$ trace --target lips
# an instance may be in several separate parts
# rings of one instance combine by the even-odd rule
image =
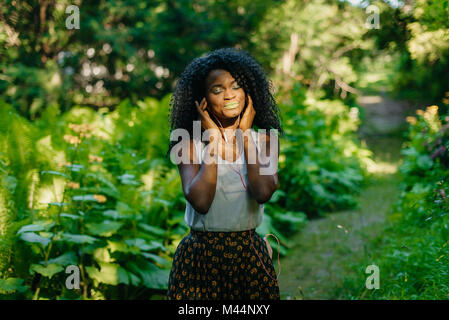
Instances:
[[[233,109],[238,107],[239,105],[239,103],[237,102],[231,102],[224,105],[225,110],[226,109]]]

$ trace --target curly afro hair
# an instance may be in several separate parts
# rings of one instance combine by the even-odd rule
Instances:
[[[192,137],[193,129],[193,121],[198,120],[198,113],[195,105],[195,101],[200,101],[205,95],[206,90],[205,85],[205,80],[211,70],[218,69],[223,69],[229,72],[243,89],[245,93],[251,96],[256,114],[252,125],[260,129],[277,129],[279,134],[283,134],[280,118],[280,110],[271,92],[273,88],[271,80],[267,80],[266,75],[259,63],[245,51],[241,49],[227,48],[222,48],[211,52],[204,56],[196,58],[188,65],[181,75],[177,83],[173,94],[170,101],[170,131],[180,128],[187,130]],[[171,141],[169,145],[168,154],[172,147],[179,141]],[[245,105],[247,102],[247,98],[245,98]]]

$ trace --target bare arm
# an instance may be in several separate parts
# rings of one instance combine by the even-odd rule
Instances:
[[[265,144],[267,153],[266,157],[262,152],[261,154],[263,165],[259,161],[259,156],[257,156],[257,149],[251,134],[252,124],[256,113],[253,105],[251,96],[248,94],[248,104],[240,123],[239,127],[243,132],[245,158],[247,165],[247,170],[249,186],[249,190],[253,197],[261,204],[267,202],[278,187],[278,176],[276,172],[272,175],[264,174],[261,175],[261,168],[274,165],[277,172],[277,165],[279,149],[277,150],[270,150],[270,135],[259,135],[260,139],[259,144]],[[248,155],[252,161],[248,161]]]
[[[207,102],[204,97],[200,103],[195,102],[202,127],[210,134],[209,143],[206,147],[206,151],[200,167],[195,147],[194,140],[184,141],[180,152],[186,152],[190,149],[189,163],[182,163],[177,166],[179,170],[182,182],[183,190],[186,199],[192,206],[195,210],[201,214],[206,214],[211,206],[215,195],[217,179],[217,167],[218,145],[221,144],[221,137],[219,129],[212,120],[207,110]]]
[[[215,194],[217,179],[217,161],[211,161],[207,162],[203,160],[201,166],[198,163],[193,140],[189,140],[190,148],[190,163],[186,164],[180,163],[178,167],[181,177],[183,190],[185,197],[196,211],[202,214],[206,214],[208,211],[213,201]],[[214,137],[213,141],[209,143],[206,149],[206,157],[209,151],[212,160],[216,160],[218,140]],[[182,152],[187,152],[189,148],[182,148]]]
[[[250,192],[257,202],[261,204],[270,200],[272,195],[279,186],[277,173],[271,174],[273,175],[259,174],[262,167],[267,167],[271,164],[277,163],[278,152],[270,152],[270,135],[260,135],[261,143],[266,143],[266,157],[261,153],[263,164],[260,164],[258,156],[252,157],[257,162],[253,164],[248,163],[248,155],[252,152],[257,154],[256,145],[249,131],[247,131],[244,138],[244,146],[245,158],[247,165],[247,172]]]

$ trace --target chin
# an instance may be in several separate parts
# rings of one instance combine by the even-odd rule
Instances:
[[[223,116],[227,118],[233,118],[238,117],[238,115],[243,111],[239,108],[235,108],[235,109],[228,110],[224,109],[223,112]]]

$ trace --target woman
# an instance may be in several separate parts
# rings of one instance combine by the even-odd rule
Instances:
[[[201,120],[201,130],[210,133],[209,143],[205,149],[202,141],[191,139],[187,142],[171,141],[169,153],[174,145],[181,146],[180,150],[188,155],[189,161],[178,165],[186,202],[185,220],[190,228],[190,233],[182,239],[175,253],[169,280],[168,299],[200,299],[211,300],[234,299],[280,299],[279,288],[268,245],[254,229],[261,224],[264,208],[263,203],[267,202],[278,187],[278,174],[261,174],[263,159],[277,164],[278,149],[270,151],[270,135],[253,131],[253,125],[261,129],[276,129],[282,134],[278,107],[270,91],[271,87],[260,65],[247,53],[242,50],[223,48],[193,60],[181,75],[170,102],[171,130],[184,129],[192,136],[194,120]],[[255,161],[248,161],[259,149],[261,143],[266,143],[266,158],[255,157]],[[239,147],[236,134],[239,128],[245,137]]]

